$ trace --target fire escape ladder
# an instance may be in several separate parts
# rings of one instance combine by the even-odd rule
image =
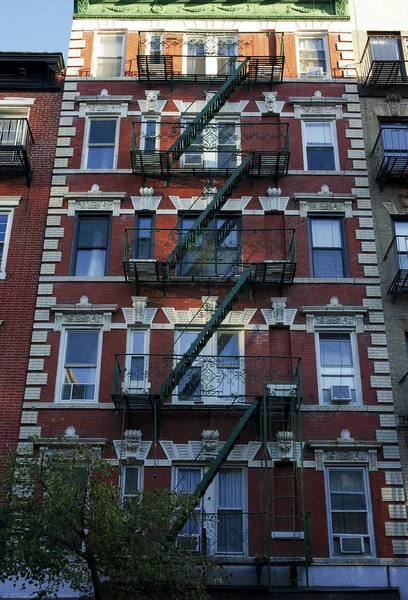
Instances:
[[[165,265],[169,271],[175,268],[187,253],[195,244],[202,232],[215,217],[226,203],[231,196],[234,190],[238,187],[244,176],[251,173],[253,162],[253,155],[249,154],[235,170],[224,185],[215,195],[213,199],[196,220],[165,261]]]
[[[239,438],[241,433],[245,428],[251,418],[257,410],[260,405],[260,398],[256,398],[248,407],[236,426],[232,431],[215,458],[211,463],[203,478],[199,483],[194,493],[195,502],[195,506],[197,506],[218,473],[224,462],[225,462],[235,446]],[[182,514],[176,521],[172,533],[173,540],[180,532],[189,518],[190,514]]]
[[[242,275],[239,280],[229,293],[187,351],[177,364],[167,379],[162,385],[158,393],[158,400],[161,405],[169,397],[191,367],[194,361],[218,328],[239,298],[255,270],[256,264],[249,266]]]
[[[200,134],[214,117],[226,103],[231,96],[241,84],[248,77],[248,68],[250,57],[247,57],[234,71],[221,87],[208,102],[204,108],[189,124],[177,140],[170,148],[167,153],[171,159],[170,163],[170,167],[176,163],[191,144]]]

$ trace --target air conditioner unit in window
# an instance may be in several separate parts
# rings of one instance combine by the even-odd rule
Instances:
[[[352,536],[354,537],[340,537],[340,552],[349,554],[352,553],[364,553],[364,538],[362,537]]]
[[[310,77],[322,77],[324,73],[323,72],[323,67],[307,67],[306,72],[307,76]]]
[[[331,386],[330,391],[330,397],[331,403],[336,404],[346,404],[352,401],[351,390],[349,386],[335,385],[336,386]]]
[[[297,392],[296,384],[286,383],[276,384],[266,384],[266,388],[271,396],[276,397],[295,397]]]
[[[184,164],[187,165],[202,165],[203,161],[203,157],[202,154],[196,153],[192,154],[194,153],[188,154],[187,152],[184,157]]]

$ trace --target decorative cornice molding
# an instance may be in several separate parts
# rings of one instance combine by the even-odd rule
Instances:
[[[169,322],[174,325],[202,325],[206,323],[212,315],[212,311],[206,309],[206,304],[205,297],[203,297],[203,305],[199,307],[181,310],[170,307],[163,307],[163,310]],[[235,326],[243,326],[248,325],[256,313],[257,309],[252,309],[248,308],[243,311],[230,311],[221,324],[221,326],[226,326],[230,325]]]
[[[129,105],[133,101],[133,96],[118,96],[110,95],[106,89],[102,89],[100,95],[96,96],[76,96],[75,101],[79,103],[79,117],[84,118],[87,114],[104,113],[119,114],[121,118],[127,117]]]
[[[277,101],[277,92],[263,92],[264,100],[262,101],[255,101],[259,111],[263,114],[271,114],[280,115],[282,111],[286,101]]]
[[[194,203],[194,210],[200,211],[205,210],[210,202],[212,201],[213,197],[217,190],[215,187],[212,192],[200,197],[182,198],[178,196],[169,196],[169,199],[177,210],[182,211],[190,210]],[[221,209],[221,211],[244,211],[252,198],[252,196],[243,196],[238,199],[229,199]]]
[[[172,441],[168,441],[164,440],[159,442],[168,460],[172,461],[195,460],[198,462],[210,462],[214,457],[222,448],[225,442],[218,442],[219,438],[216,431],[203,431],[201,439],[190,441],[184,444],[176,444]],[[248,444],[242,445],[236,445],[227,458],[227,462],[248,461],[253,461],[261,446],[261,442],[249,442]],[[206,452],[206,447],[210,442],[210,452]]]
[[[147,308],[149,298],[140,296],[132,296],[132,308],[122,308],[122,310],[126,324],[129,325],[133,325],[137,324],[151,326],[158,310],[157,308]]]
[[[258,197],[260,203],[264,212],[275,212],[280,211],[284,212],[286,210],[290,197],[281,197],[281,188],[267,188],[267,197]]]
[[[140,196],[131,196],[131,200],[135,211],[141,211],[146,210],[154,212],[158,209],[162,196],[154,196],[154,191],[153,187],[148,188],[146,187],[141,187],[139,190]]]
[[[308,333],[314,333],[316,328],[321,329],[328,328],[332,329],[333,327],[340,328],[353,329],[358,333],[364,333],[363,317],[368,311],[367,307],[359,306],[345,306],[341,305],[336,297],[332,297],[329,304],[320,306],[302,306],[302,313],[306,315],[306,328]]]
[[[322,185],[320,192],[314,193],[294,193],[293,196],[294,200],[299,202],[300,217],[307,218],[309,212],[326,212],[335,213],[340,212],[344,213],[346,218],[353,218],[353,212],[352,203],[356,200],[356,196],[354,194],[332,193],[327,185]]]
[[[207,106],[208,101],[213,95],[208,95],[205,100],[196,100],[191,103],[187,101],[179,100],[174,100],[174,103],[179,111],[183,114],[197,114],[203,110]],[[250,101],[240,100],[242,101],[235,102],[227,101],[225,105],[221,108],[217,114],[217,116],[228,115],[238,115],[240,116],[245,109],[249,102]]]
[[[114,216],[120,216],[120,211],[121,203],[126,197],[126,192],[102,192],[97,184],[93,184],[91,190],[87,192],[69,192],[64,195],[64,199],[68,200],[68,205],[67,216],[75,216],[75,212],[80,210],[89,211],[111,211]]]
[[[142,114],[154,115],[155,114],[159,115],[164,109],[167,103],[167,100],[159,100],[160,90],[145,90],[146,99],[137,99]]]
[[[294,105],[294,118],[297,119],[307,118],[311,119],[316,118],[339,119],[343,119],[343,105],[347,104],[347,99],[342,97],[324,97],[318,89],[312,97],[291,97],[287,100]]]
[[[280,297],[278,298],[270,298],[271,305],[271,309],[261,309],[264,318],[266,323],[270,326],[281,325],[291,326],[294,322],[297,313],[297,309],[286,309],[286,297]]]
[[[21,196],[0,196],[0,207],[3,208],[13,208],[19,205],[21,198]]]
[[[79,303],[75,304],[56,304],[50,307],[51,311],[55,313],[54,331],[61,331],[62,326],[69,325],[93,325],[102,326],[104,331],[110,331],[111,325],[112,313],[118,309],[118,305],[110,304],[90,304],[87,296],[82,296]]]

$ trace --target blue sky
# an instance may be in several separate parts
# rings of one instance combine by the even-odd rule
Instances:
[[[0,51],[28,51],[63,52],[66,64],[73,10],[73,0],[0,0],[0,20],[1,24],[0,45]]]

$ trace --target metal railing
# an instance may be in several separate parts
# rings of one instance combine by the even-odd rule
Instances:
[[[143,281],[143,268],[146,275],[146,264],[155,261],[154,270],[158,277],[207,278],[227,278],[239,276],[249,264],[266,262],[278,264],[296,264],[295,229],[237,229],[234,220],[229,220],[227,216],[217,229],[206,229],[191,245],[175,269],[167,270],[166,260],[189,229],[176,228],[172,229],[125,229],[124,261],[125,273],[133,266],[137,269],[137,262],[142,267],[140,276]]]
[[[237,355],[227,356],[222,349],[219,356],[205,354],[205,349],[192,363],[179,384],[173,391],[170,402],[180,404],[242,404],[253,398],[262,396],[265,381],[272,382],[288,396],[298,392],[300,384],[300,359],[295,357],[279,356],[259,356]],[[117,405],[125,396],[131,404],[145,406],[157,398],[161,385],[169,378],[184,355],[170,353],[166,354],[116,354],[114,361],[112,396]],[[203,324],[203,309],[197,307],[195,325]],[[221,337],[219,344],[224,343]]]
[[[28,186],[30,184],[31,178],[31,173],[30,156],[34,140],[28,120],[25,118],[2,118],[0,120],[0,171],[6,174],[21,173],[26,174]]]
[[[408,236],[403,236],[399,235],[394,237],[384,257],[384,261],[387,261],[387,271],[390,281],[388,292],[395,294],[400,291],[404,291],[408,290]]]
[[[404,36],[397,36],[385,35],[383,36],[369,36],[363,52],[359,68],[359,78],[365,85],[372,86],[372,85],[385,86],[408,83],[407,68],[408,70],[407,49],[407,42],[408,38]]]
[[[400,402],[395,404],[395,410],[397,418],[397,425],[404,426],[408,426],[408,371],[401,379],[399,382],[400,389],[402,393],[401,394]]]
[[[376,179],[382,187],[388,180],[402,180],[408,177],[408,128],[399,126],[393,127],[381,127],[381,128],[371,153],[375,163]]]

